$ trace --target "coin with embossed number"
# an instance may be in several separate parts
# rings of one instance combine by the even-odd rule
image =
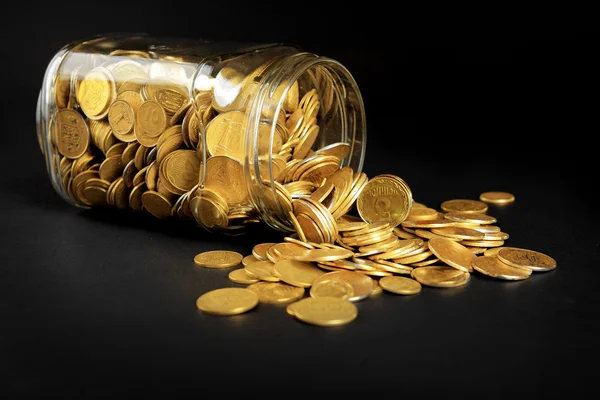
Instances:
[[[395,227],[406,219],[412,207],[412,193],[405,181],[398,177],[391,175],[384,174],[371,178],[361,192],[358,197],[356,204],[358,212],[363,220],[370,223],[377,222],[385,222],[389,223],[391,227]]]

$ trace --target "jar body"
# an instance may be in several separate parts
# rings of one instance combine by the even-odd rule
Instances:
[[[356,83],[345,68],[333,60],[307,53],[294,46],[278,44],[249,46],[184,39],[154,37],[143,35],[110,35],[70,44],[59,51],[48,66],[38,101],[37,118],[38,138],[54,188],[67,201],[79,207],[111,206],[136,211],[145,211],[159,218],[177,217],[193,220],[206,229],[236,233],[252,222],[264,221],[278,230],[294,230],[292,212],[294,199],[310,196],[329,175],[348,166],[355,173],[360,173],[364,157],[366,132],[364,109]]]

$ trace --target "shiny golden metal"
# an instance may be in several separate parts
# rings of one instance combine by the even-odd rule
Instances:
[[[487,204],[481,201],[466,199],[455,199],[453,200],[449,200],[442,202],[441,206],[440,206],[442,210],[448,213],[483,213],[487,212],[488,208]]]
[[[446,288],[463,286],[469,282],[470,278],[470,273],[461,271],[447,266],[427,266],[417,268],[412,271],[411,276],[416,280],[423,285],[434,287]]]
[[[303,297],[305,293],[305,289],[298,287],[289,285],[285,283],[277,282],[256,282],[249,285],[247,289],[256,293],[260,303],[275,304],[284,304],[296,301]]]
[[[519,248],[509,247],[504,247],[498,251],[497,256],[501,261],[512,266],[530,269],[535,272],[544,272],[553,270],[557,267],[557,263],[555,259],[547,255],[537,251]]]
[[[515,201],[515,197],[512,193],[497,191],[491,191],[485,192],[480,194],[479,199],[484,202],[488,203],[497,204],[507,204],[511,203]]]
[[[194,263],[199,266],[203,267],[212,268],[226,268],[235,266],[239,265],[242,261],[242,255],[238,253],[233,251],[223,250],[217,250],[213,251],[209,251],[197,254],[194,258]]]
[[[405,221],[412,207],[412,193],[408,185],[401,178],[390,175],[380,175],[370,179],[359,195],[357,201],[357,209],[361,217],[365,221],[370,223],[377,222],[388,222],[392,228]]]
[[[430,251],[438,258],[445,263],[455,268],[465,272],[473,272],[472,262],[476,255],[474,254],[464,246],[454,241],[443,238],[433,238],[427,242]]]
[[[382,288],[384,290],[392,293],[404,295],[413,295],[419,293],[421,290],[421,284],[416,280],[404,277],[394,276],[387,276],[389,277],[384,277],[379,280],[379,284]]]
[[[234,282],[236,283],[243,284],[251,284],[257,282],[261,281],[260,280],[254,276],[248,273],[244,268],[239,268],[241,269],[232,270],[228,275],[229,279]]]
[[[257,294],[252,291],[245,288],[223,288],[211,291],[204,294],[199,297],[196,302],[196,306],[200,311],[211,314],[225,316],[241,314],[250,310],[257,306],[259,301]]]
[[[292,304],[293,316],[302,321],[309,324],[326,327],[343,325],[353,321],[358,316],[358,311],[355,305],[351,301],[333,297],[309,297]]]
[[[496,256],[481,256],[474,259],[472,265],[475,270],[483,274],[494,278],[506,280],[521,280],[529,278],[533,270],[527,268],[517,267],[504,263]]]

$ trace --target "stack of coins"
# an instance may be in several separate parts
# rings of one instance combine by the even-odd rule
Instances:
[[[355,197],[360,217],[344,214],[334,218],[331,205],[343,200],[327,200],[328,195],[319,194],[307,203],[294,201],[292,216],[305,215],[307,205],[314,208],[306,211],[322,223],[306,225],[312,229],[308,235],[301,224],[296,225],[297,233],[284,237],[280,243],[262,243],[254,246],[252,254],[245,257],[238,253],[222,251],[230,258],[211,257],[209,253],[200,253],[196,265],[215,268],[233,268],[228,274],[230,281],[248,286],[244,288],[229,288],[227,294],[240,301],[214,301],[214,297],[225,293],[222,288],[204,294],[197,299],[197,309],[210,314],[232,315],[248,311],[260,304],[287,304],[286,312],[300,321],[317,326],[331,326],[347,324],[357,318],[358,310],[354,304],[383,292],[401,295],[414,295],[420,293],[423,286],[435,288],[463,287],[469,283],[474,272],[490,278],[514,281],[528,279],[533,272],[552,271],[557,265],[554,259],[538,251],[504,246],[508,236],[496,225],[497,219],[487,213],[488,203],[507,204],[514,201],[514,195],[504,192],[487,192],[479,198],[492,200],[487,202],[467,199],[454,199],[443,202],[438,210],[413,201],[409,187],[401,178],[389,175],[380,175],[363,184]],[[334,234],[333,244],[329,240],[314,241],[309,239],[325,239]],[[326,224],[327,217],[333,219],[333,227]],[[342,195],[348,187],[340,184]],[[312,194],[329,185],[325,183]]]
[[[71,57],[57,76],[55,84],[56,117],[49,122],[58,176],[66,194],[78,205],[90,207],[107,206],[147,212],[157,218],[176,217],[195,221],[204,228],[238,232],[248,224],[261,221],[249,194],[249,184],[242,165],[246,156],[246,103],[223,105],[223,90],[216,86],[236,83],[240,87],[236,99],[248,99],[256,89],[255,79],[269,63],[258,67],[255,72],[245,76],[228,67],[223,67],[211,84],[189,90],[191,76],[180,59],[169,62],[150,52],[117,50],[107,56],[97,55]],[[299,214],[297,223],[305,227],[312,240],[332,242],[333,220],[322,221],[309,197],[319,187],[318,196],[329,196],[329,205],[340,215],[346,212],[358,190],[365,180],[361,174],[357,183],[351,173],[340,166],[350,151],[350,144],[343,142],[326,144],[315,151],[313,147],[319,137],[320,123],[333,107],[333,84],[317,69],[308,73],[307,88],[301,88],[296,81],[290,86],[274,125],[273,136],[270,123],[259,123],[255,144],[259,175],[251,185],[264,186],[263,202],[268,210],[283,209],[283,218],[288,219],[294,198],[310,204]],[[321,188],[324,179],[335,176],[326,188]],[[308,229],[308,225],[317,225],[324,230],[318,232]],[[282,93],[288,82],[281,82]]]

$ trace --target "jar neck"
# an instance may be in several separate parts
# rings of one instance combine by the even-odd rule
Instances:
[[[283,188],[284,181],[281,176],[281,157],[273,151],[277,147],[278,131],[282,113],[288,117],[293,113],[290,109],[288,95],[295,90],[300,91],[297,97],[300,101],[304,95],[312,90],[318,95],[320,107],[315,121],[319,128],[319,133],[310,151],[315,151],[329,145],[342,142],[350,145],[350,152],[341,162],[340,167],[349,166],[357,173],[362,170],[365,155],[366,133],[366,122],[364,105],[357,84],[348,70],[340,63],[332,59],[304,52],[282,57],[274,61],[258,80],[257,91],[248,108],[245,142],[246,153],[245,172],[252,202],[263,221],[273,228],[282,231],[295,231],[290,216],[293,200]],[[259,152],[262,128],[264,133],[265,123],[269,128],[269,150],[265,155]]]

